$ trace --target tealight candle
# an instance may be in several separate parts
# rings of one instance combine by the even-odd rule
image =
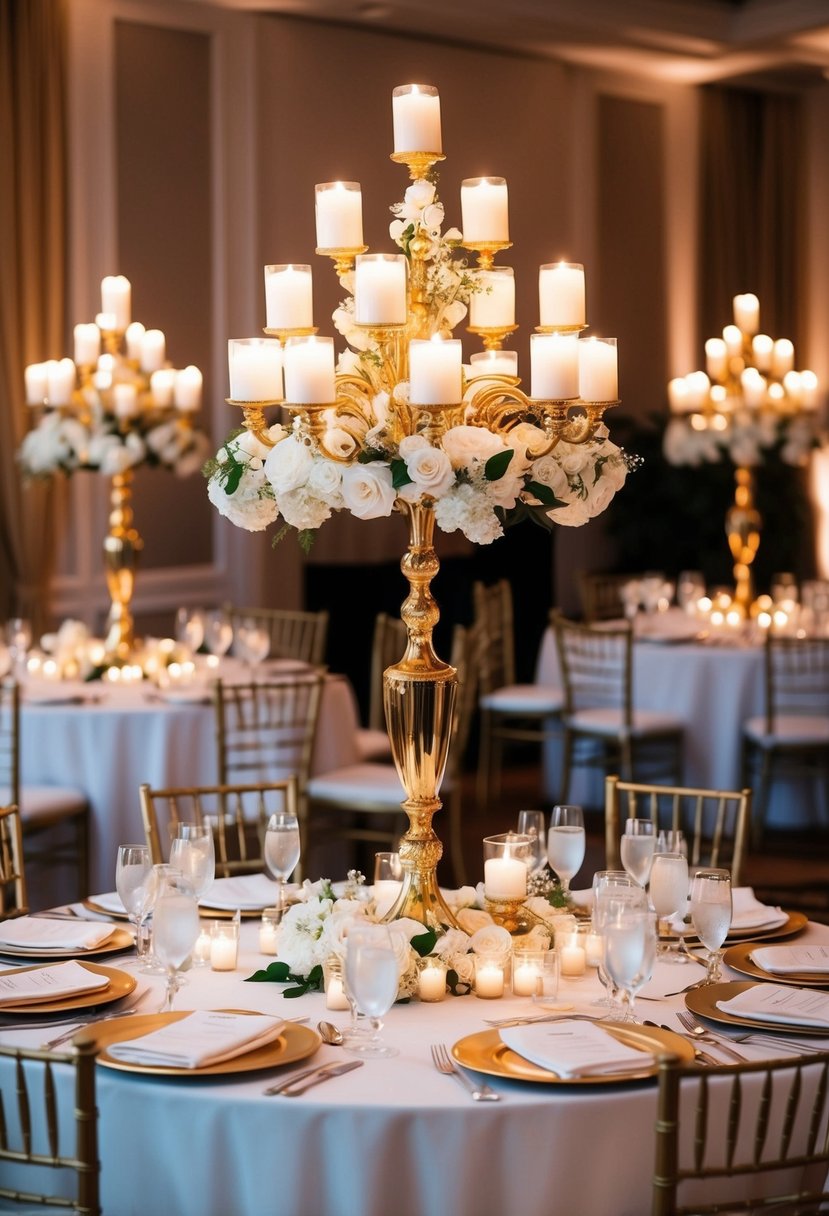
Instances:
[[[479,955],[475,959],[475,992],[478,997],[484,999],[494,999],[502,997],[504,992],[504,970],[502,961]]]
[[[332,337],[311,336],[289,339],[283,352],[286,401],[296,404],[313,404],[332,403],[335,398],[334,346]]]
[[[407,265],[405,255],[383,254],[367,254],[356,257],[354,298],[355,320],[358,325],[375,326],[405,325],[407,315],[406,294]]]
[[[495,242],[504,243],[509,242],[508,207],[508,191],[505,179],[497,177],[466,178],[461,185],[461,205],[463,238],[466,245]]]
[[[326,1008],[333,1010],[348,1010],[350,1006],[344,984],[342,959],[335,955],[330,955],[323,961],[323,977],[326,1002]]]
[[[560,974],[564,976],[577,977],[585,974],[586,964],[586,953],[582,938],[578,930],[557,935],[556,946],[559,957]]]
[[[591,931],[585,936],[585,954],[586,964],[591,967],[600,967],[603,957],[603,938],[601,934]]]
[[[93,323],[74,325],[74,361],[78,366],[93,365],[97,362],[100,351],[100,329]]]
[[[518,352],[507,350],[488,350],[474,353],[470,357],[470,370],[472,376],[491,375],[508,375],[514,377],[518,377]]]
[[[583,265],[561,262],[556,264],[541,265],[539,273],[539,309],[540,325],[549,328],[559,328],[585,325],[585,283]]]
[[[578,341],[579,369],[579,396],[586,402],[603,402],[616,400],[618,393],[618,379],[616,339],[602,339],[591,338]]]
[[[282,353],[281,343],[276,339],[252,338],[248,339],[231,339],[228,343],[230,398],[236,401],[260,402],[281,400],[283,396]]]
[[[211,934],[204,928],[200,933],[194,946],[192,958],[195,965],[204,965],[210,961],[211,953]]]
[[[115,322],[110,328],[125,331],[131,320],[131,284],[123,275],[107,276],[101,282],[102,313],[111,315]]]
[[[446,991],[446,968],[442,961],[438,959],[424,958],[422,962],[418,980],[418,993],[421,1001],[433,1002],[444,1000]]]
[[[410,84],[395,87],[393,91],[393,136],[395,153],[414,152],[442,153],[440,102],[438,91],[434,86]]]
[[[313,326],[312,290],[312,275],[310,265],[265,265],[266,322],[267,328],[275,330],[308,329]]]
[[[531,398],[543,400],[567,400],[576,398],[579,393],[578,341],[575,335],[554,333],[550,334],[534,334],[530,335],[531,373]]]
[[[234,970],[236,966],[238,949],[238,937],[239,925],[232,922],[223,923],[214,922],[210,946],[210,964],[212,969],[218,971],[225,971]]]
[[[277,952],[277,924],[273,916],[263,915],[261,921],[259,929],[258,938],[259,952],[266,955],[271,955],[275,956]]]
[[[485,859],[484,868],[484,885],[486,897],[495,900],[524,900],[527,894],[527,867],[523,860],[509,857]]]
[[[462,343],[457,339],[443,340],[436,336],[428,340],[412,340],[409,345],[409,403],[420,405],[446,405],[459,404],[462,399]]]
[[[317,184],[315,188],[315,206],[317,247],[323,249],[353,249],[363,246],[362,201],[360,183],[338,181],[330,183]]]
[[[515,325],[515,285],[513,267],[495,267],[491,269],[478,272],[475,277],[478,289],[470,293],[469,302],[469,320],[471,328],[486,328],[501,329]]]
[[[512,991],[514,996],[532,996],[536,994],[541,977],[543,960],[543,952],[532,952],[527,951],[514,954],[512,972]]]

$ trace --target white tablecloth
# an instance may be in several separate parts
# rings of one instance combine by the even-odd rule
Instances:
[[[468,996],[431,1004],[396,1005],[387,1016],[384,1035],[401,1053],[392,1060],[368,1060],[363,1067],[296,1098],[264,1097],[262,1092],[274,1073],[220,1080],[164,1079],[98,1068],[103,1209],[107,1216],[146,1216],[149,1212],[193,1216],[415,1216],[450,1213],[454,1216],[541,1216],[569,1212],[585,1216],[642,1216],[649,1211],[657,1085],[651,1081],[624,1084],[540,1085],[488,1078],[503,1097],[499,1103],[474,1104],[453,1079],[438,1074],[430,1061],[430,1043],[451,1043],[485,1027],[484,1019],[529,1011],[531,1002],[515,998],[489,1002]],[[325,1013],[321,995],[284,1000],[281,986],[240,982],[264,961],[255,950],[256,924],[242,924],[243,951],[235,974],[192,971],[175,1001],[178,1008],[246,1008],[344,1024],[347,1015]],[[589,1010],[600,989],[592,972],[582,980],[562,980],[561,993],[578,1009]],[[673,1024],[683,998],[640,1004],[641,1016]],[[44,1032],[0,1032],[3,1042],[35,1044]],[[323,1045],[313,1058],[314,1064],[347,1058],[341,1049]],[[801,940],[829,941],[829,928],[810,924]],[[677,988],[688,982],[691,967],[670,967]],[[70,1109],[71,1096],[65,1084],[59,1094],[63,1110]],[[159,990],[161,981],[140,978]]]

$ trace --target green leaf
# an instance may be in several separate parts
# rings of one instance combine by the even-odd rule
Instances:
[[[392,481],[394,489],[398,490],[407,485],[412,483],[413,479],[409,474],[405,461],[399,458],[391,460],[390,465],[392,476]]]
[[[486,462],[484,469],[485,480],[492,481],[500,480],[505,474],[514,454],[513,450],[509,449],[497,453],[490,457]]]
[[[230,468],[226,478],[224,487],[225,491],[228,495],[232,495],[238,488],[245,468],[242,464],[231,459],[228,463]]]
[[[306,556],[310,553],[316,538],[316,529],[303,529],[297,532],[298,543],[303,552]]]
[[[366,464],[378,461],[383,461],[387,458],[387,453],[380,449],[374,448],[367,448],[360,451],[357,457],[357,463]]]
[[[257,971],[251,976],[244,982],[276,982],[283,983],[293,978],[287,964],[282,961],[276,961],[268,965],[266,969]]]
[[[410,940],[410,944],[415,951],[421,958],[431,953],[437,940],[437,933],[431,929],[426,932],[415,936]]]
[[[563,507],[568,504],[558,499],[551,488],[547,484],[536,481],[529,481],[526,486],[526,490],[539,500],[547,507]]]

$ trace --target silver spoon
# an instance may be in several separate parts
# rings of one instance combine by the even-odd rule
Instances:
[[[317,1028],[324,1042],[330,1045],[337,1046],[342,1046],[344,1037],[341,1031],[334,1025],[327,1021],[320,1021]]]

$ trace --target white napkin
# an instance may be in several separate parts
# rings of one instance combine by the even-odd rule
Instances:
[[[89,897],[91,901],[98,907],[111,914],[119,916],[127,916],[125,905],[116,891],[102,894]]]
[[[732,918],[730,932],[737,932],[778,927],[786,923],[789,915],[778,907],[765,905],[757,899],[751,887],[737,887],[732,890]]]
[[[285,1026],[283,1019],[260,1015],[233,1014],[213,1011],[198,1011],[138,1038],[117,1042],[108,1048],[108,1054],[117,1060],[138,1064],[193,1069],[213,1065],[251,1051],[277,1038]]]
[[[717,1008],[729,1014],[743,1018],[785,1025],[820,1027],[829,1030],[829,993],[792,986],[764,982],[753,985],[729,1000],[716,1002]]]
[[[591,1023],[562,1020],[558,1022],[502,1028],[499,1033],[502,1040],[509,1048],[524,1058],[564,1078],[610,1074],[634,1071],[646,1066],[651,1062],[646,1054],[620,1042],[600,1027]]]
[[[16,969],[0,972],[0,1006],[42,1003],[56,1001],[74,995],[106,989],[111,981],[107,976],[89,970],[74,960],[24,971]]]
[[[750,958],[758,966],[770,973],[780,975],[806,973],[817,975],[829,975],[829,947],[814,944],[810,945],[775,946],[758,948],[751,951]]]
[[[593,904],[593,887],[585,889],[573,890],[570,891],[571,902],[574,908],[588,912],[592,912]]]
[[[212,883],[199,902],[201,907],[222,910],[254,910],[273,905],[277,896],[279,886],[265,874],[250,874],[217,879]],[[286,892],[297,889],[286,885]]]
[[[37,950],[90,950],[103,944],[114,934],[114,926],[106,923],[95,923],[79,921],[53,920],[37,917],[25,916],[0,923],[0,945]]]

